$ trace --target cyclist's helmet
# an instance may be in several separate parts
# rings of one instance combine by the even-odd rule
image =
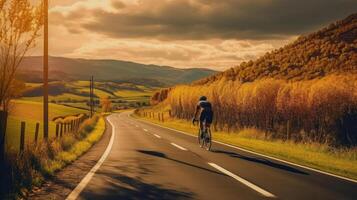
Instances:
[[[207,97],[205,96],[201,96],[199,99],[199,101],[206,101],[207,99]]]

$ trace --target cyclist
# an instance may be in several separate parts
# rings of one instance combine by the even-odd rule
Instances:
[[[200,113],[199,121],[200,129],[201,130],[203,130],[203,125],[204,125],[209,128],[213,120],[213,117],[212,104],[208,101],[206,96],[201,96],[199,99],[199,101],[196,107],[196,110],[194,116],[192,120],[193,124],[195,122],[198,114]],[[201,136],[202,137],[203,137],[202,133]]]

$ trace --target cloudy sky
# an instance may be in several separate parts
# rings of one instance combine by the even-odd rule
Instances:
[[[318,29],[336,20],[341,19],[357,11],[357,4],[355,0],[201,0],[50,0],[50,54],[57,56],[104,59],[118,59],[150,64],[168,65],[178,67],[206,67],[218,70],[222,70],[237,65],[241,62],[256,58],[268,51],[282,46],[292,41],[298,36]],[[41,44],[31,52],[34,56],[40,53]]]

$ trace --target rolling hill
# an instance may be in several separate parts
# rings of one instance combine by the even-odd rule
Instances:
[[[143,84],[151,86],[171,86],[176,84],[187,83],[209,76],[217,72],[216,71],[205,69],[198,69],[194,68],[188,69],[181,69],[165,66],[147,65],[131,62],[115,60],[99,60],[77,59],[58,57],[49,57],[50,73],[50,80],[88,80],[91,75],[94,75],[97,81],[104,81],[125,82]],[[42,57],[26,57],[20,66],[18,76],[27,82],[38,82],[42,81]]]
[[[271,78],[297,81],[300,80],[309,80],[323,77],[330,74],[353,73],[357,73],[357,20],[357,12],[344,19],[331,24],[327,27],[309,35],[300,37],[292,43],[268,53],[254,61],[244,62],[236,67],[221,73],[218,73],[210,77],[197,81],[196,84],[204,84],[220,80],[223,78],[230,80],[237,80],[241,82],[250,82],[258,79],[267,78]]]
[[[153,95],[151,103],[162,103],[165,108],[169,107],[175,117],[189,119],[192,115],[199,96],[206,95],[214,106],[215,114],[214,129],[219,130],[239,130],[249,127],[261,129],[266,133],[265,138],[291,139],[295,141],[318,142],[339,145],[357,145],[357,54],[357,14],[353,14],[342,20],[331,24],[327,27],[309,35],[300,37],[295,41],[286,46],[268,53],[256,60],[243,63],[236,67],[200,80],[188,85],[177,86],[170,89],[165,89]]]

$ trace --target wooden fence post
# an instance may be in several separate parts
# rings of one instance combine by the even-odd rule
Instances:
[[[67,123],[65,121],[64,126],[64,134],[67,133]]]
[[[35,143],[37,144],[38,141],[39,129],[40,124],[38,123],[36,123],[35,132]]]
[[[25,132],[26,124],[25,122],[21,122],[21,128],[20,143],[20,152],[22,153],[24,151],[25,141]]]
[[[78,131],[77,130],[77,119],[75,119],[73,120],[74,132]]]
[[[56,138],[60,137],[59,136],[59,125],[60,124],[56,123]]]
[[[60,137],[64,136],[63,135],[63,123],[61,121],[60,126]]]

